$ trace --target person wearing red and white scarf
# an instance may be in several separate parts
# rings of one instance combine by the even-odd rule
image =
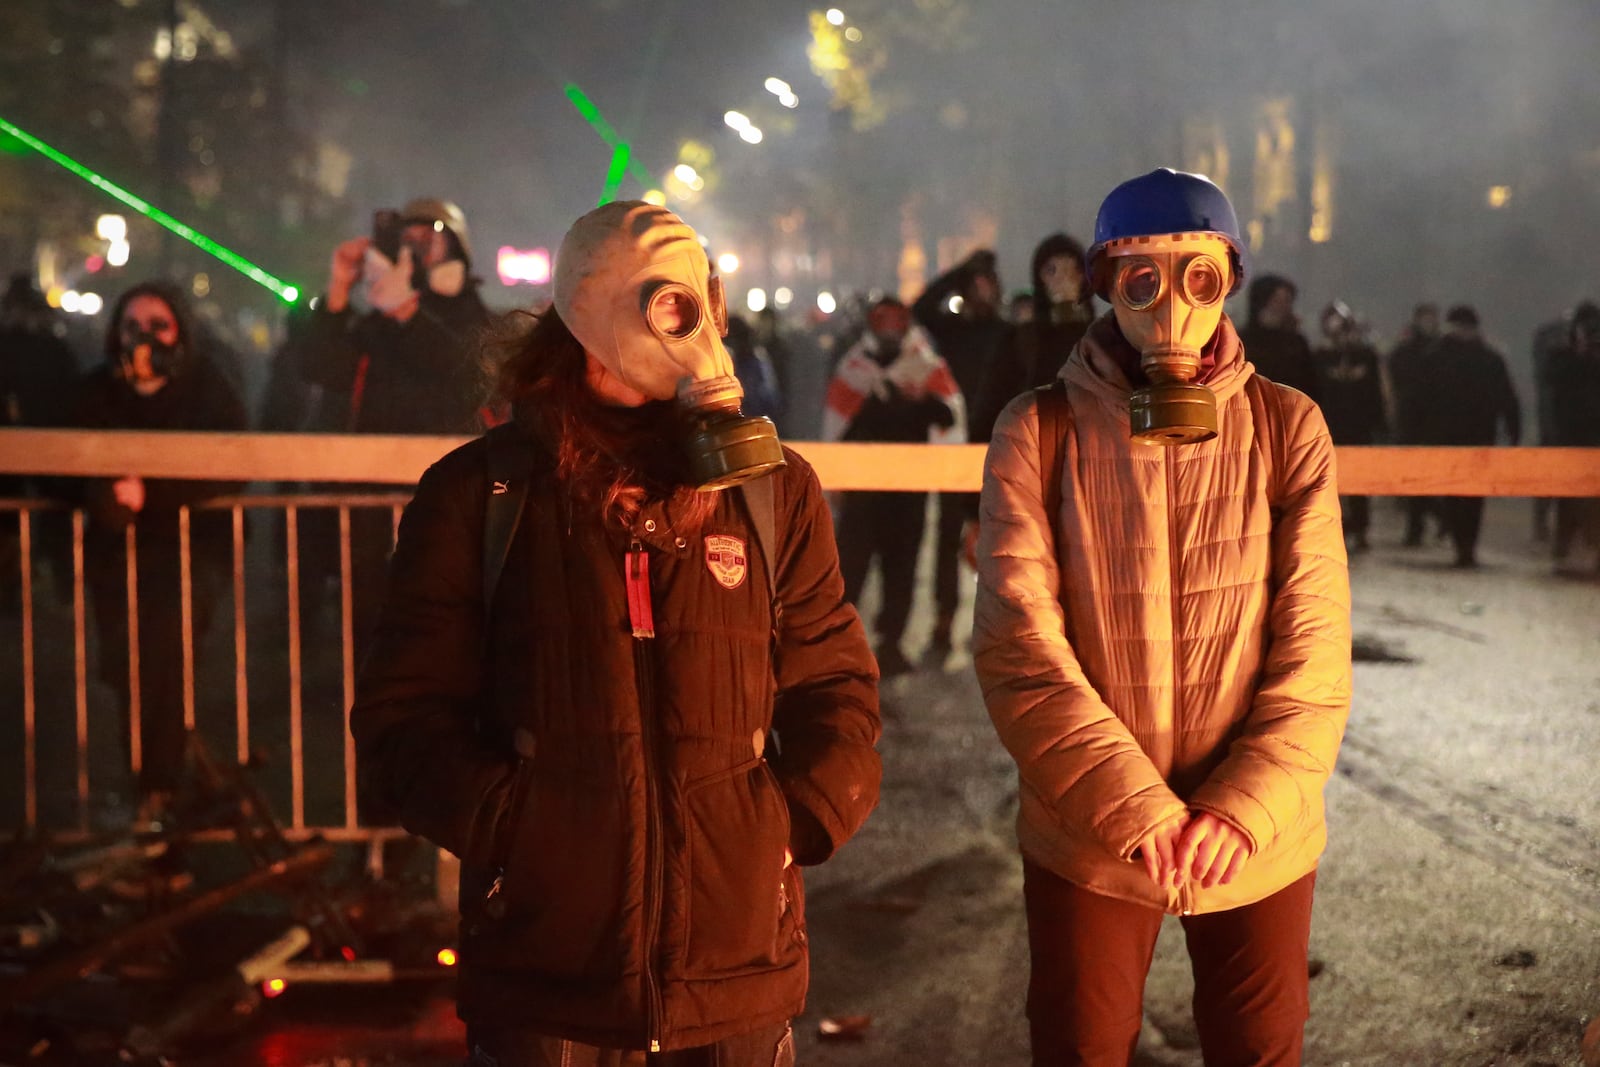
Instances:
[[[828,390],[822,429],[823,440],[958,443],[965,441],[965,413],[962,395],[950,370],[922,332],[912,325],[909,309],[897,299],[885,298],[874,304],[868,312],[868,333],[842,357]],[[846,598],[857,604],[873,556],[878,558],[883,584],[882,606],[876,620],[878,660],[883,677],[907,672],[911,665],[900,644],[911,607],[917,558],[925,524],[926,494],[906,492],[853,492],[844,495],[839,517],[838,543]]]

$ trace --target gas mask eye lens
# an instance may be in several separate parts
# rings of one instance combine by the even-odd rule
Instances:
[[[1191,304],[1202,307],[1210,306],[1216,303],[1222,298],[1224,289],[1222,273],[1217,263],[1209,257],[1201,256],[1188,261],[1183,276],[1183,283],[1186,296]]]
[[[1153,305],[1160,296],[1162,289],[1162,281],[1159,269],[1149,260],[1139,258],[1133,260],[1120,271],[1117,282],[1118,291],[1123,303],[1132,310],[1143,310]]]
[[[702,316],[699,303],[685,285],[664,285],[652,291],[646,299],[645,314],[648,325],[655,334],[669,340],[680,341],[693,336],[701,324]]]

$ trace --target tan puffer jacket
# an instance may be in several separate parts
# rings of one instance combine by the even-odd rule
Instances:
[[[1220,326],[1206,383],[1218,395],[1220,434],[1209,442],[1171,447],[1134,442],[1126,410],[1131,387],[1111,348],[1126,345],[1109,314],[1081,341],[1062,369],[1071,410],[1062,466],[1062,509],[1047,528],[1041,480],[1037,400],[1031,392],[1010,403],[994,430],[984,473],[973,652],[988,711],[1021,773],[1020,847],[1028,858],[1089,890],[1183,914],[1224,910],[1263,899],[1313,870],[1326,843],[1323,797],[1347,720],[1351,688],[1350,599],[1331,441],[1319,409],[1301,393],[1278,385],[1282,428],[1260,442],[1245,382],[1254,373],[1227,318]],[[1216,813],[1247,834],[1253,853],[1231,885],[1158,889],[1132,854],[1143,834],[1186,809]],[[1265,456],[1280,467],[1274,484]]]

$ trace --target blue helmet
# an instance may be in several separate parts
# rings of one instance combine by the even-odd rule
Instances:
[[[1104,199],[1097,214],[1093,244],[1085,258],[1086,271],[1097,293],[1105,298],[1108,280],[1096,273],[1096,263],[1108,243],[1128,237],[1180,233],[1208,233],[1221,237],[1229,243],[1234,277],[1230,294],[1241,288],[1245,275],[1245,248],[1234,209],[1222,190],[1206,176],[1162,168],[1119,184]]]

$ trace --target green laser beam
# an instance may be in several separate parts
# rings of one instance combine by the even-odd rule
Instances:
[[[591,99],[575,83],[568,83],[564,88],[563,92],[581,116],[613,151],[612,168],[617,167],[616,152],[621,148],[629,148],[623,165],[625,173],[647,189],[664,189],[665,185],[657,180],[647,169],[633,159],[631,149],[605,118]],[[611,180],[608,172],[608,189]]]
[[[299,299],[299,288],[275,277],[253,263],[163,211],[4,119],[0,116],[0,130],[144,216],[223,262],[292,304]]]
[[[616,199],[623,181],[626,175],[631,154],[630,146],[624,141],[614,147],[605,185],[598,206],[602,206]]]

